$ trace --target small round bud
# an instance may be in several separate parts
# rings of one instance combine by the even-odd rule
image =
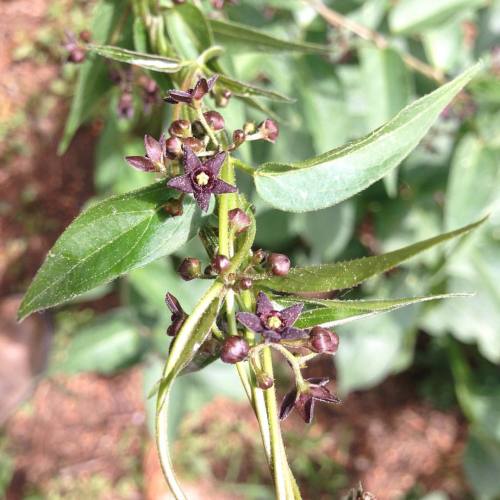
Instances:
[[[118,114],[121,118],[130,119],[134,116],[134,107],[133,96],[130,92],[126,91],[121,94],[118,104]]]
[[[260,372],[256,374],[256,382],[260,389],[265,390],[269,389],[270,388],[274,385],[274,381],[272,377],[271,377],[266,373],[264,372]]]
[[[201,272],[201,263],[199,259],[195,258],[187,258],[183,260],[178,269],[178,272],[184,281],[189,281],[196,278],[200,276]]]
[[[225,126],[225,122],[224,119],[221,114],[216,111],[208,111],[203,114],[204,117],[208,124],[212,130],[217,131],[223,130]]]
[[[181,200],[179,199],[170,199],[163,207],[163,208],[165,212],[173,217],[182,215],[183,213],[183,205]]]
[[[222,347],[220,356],[222,361],[226,363],[233,364],[243,361],[248,355],[249,350],[249,346],[246,340],[239,336],[232,336],[225,340]]]
[[[74,47],[70,52],[68,57],[68,61],[77,64],[81,63],[85,60],[86,54],[86,52],[84,48],[80,47]]]
[[[271,253],[267,260],[267,264],[269,269],[274,275],[279,276],[283,276],[287,275],[290,269],[290,264],[291,266],[290,260],[286,255],[277,253]]]
[[[237,147],[244,143],[246,139],[246,135],[244,131],[242,129],[238,129],[233,132],[233,142]]]
[[[267,119],[261,123],[258,128],[262,135],[263,139],[273,143],[275,142],[279,135],[279,128],[277,124],[273,119]]]
[[[337,334],[325,328],[317,326],[311,330],[309,338],[309,344],[312,351],[319,353],[325,353],[334,354],[337,352],[339,344],[339,338]]]
[[[182,138],[186,138],[191,136],[191,123],[187,120],[180,119],[172,122],[168,130],[170,135],[175,136]]]
[[[179,5],[184,4],[186,0],[173,0],[173,2],[175,5]]]
[[[195,120],[197,121],[192,122],[191,126],[192,134],[194,137],[202,140],[206,135],[206,131],[202,124],[199,120]]]
[[[248,290],[252,288],[253,284],[253,280],[251,278],[245,277],[247,278],[241,278],[238,282],[238,288],[241,290]]]
[[[245,231],[249,227],[251,223],[250,217],[242,210],[238,208],[229,211],[228,213],[229,223],[236,233],[240,233]]]
[[[267,252],[261,249],[257,249],[253,254],[252,259],[252,263],[255,265],[261,264],[268,256]]]
[[[216,255],[213,259],[211,263],[211,266],[216,273],[218,274],[223,273],[229,269],[231,263],[228,257],[224,255]]]
[[[174,159],[179,158],[182,154],[182,141],[177,137],[169,137],[165,143],[165,152],[169,159]]]
[[[202,141],[194,137],[189,137],[183,140],[184,145],[188,146],[192,149],[194,153],[198,153],[204,150],[204,145]]]
[[[79,37],[82,42],[86,43],[90,43],[91,39],[91,32],[88,30],[83,30],[79,33]]]

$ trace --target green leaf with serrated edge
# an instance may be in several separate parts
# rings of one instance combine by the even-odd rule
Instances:
[[[287,297],[286,299],[275,297],[274,300],[279,303],[286,306],[290,305],[294,303],[301,302],[305,304],[305,309],[297,321],[295,325],[300,328],[308,328],[318,325],[325,327],[333,327],[382,313],[394,311],[400,308],[424,302],[443,299],[469,296],[469,294],[442,294],[436,295],[395,299],[365,300],[338,300],[304,299],[301,297]]]
[[[105,62],[100,58],[90,55],[80,67],[77,83],[69,114],[58,150],[58,154],[64,154],[79,126],[89,117],[94,107],[103,95],[114,85],[108,75],[108,71]],[[103,0],[97,4],[91,25],[91,29],[93,41],[97,43],[104,43],[108,42],[114,28],[123,14],[123,1],[111,1]]]
[[[179,60],[174,58],[170,58],[148,54],[112,46],[100,45],[90,45],[88,49],[104,57],[113,60],[141,67],[141,68],[153,71],[165,73],[175,73],[181,70],[186,64]]]
[[[442,111],[459,91],[478,73],[483,64],[479,63],[465,72],[457,78],[411,104],[384,125],[363,138],[313,158],[296,163],[282,164],[273,162],[264,164],[258,168],[254,177],[258,193],[264,200],[274,207],[285,211],[296,212],[316,210],[337,204],[363,190],[386,175],[402,161],[418,144]]]
[[[354,287],[369,278],[387,271],[414,256],[434,246],[469,232],[484,222],[486,217],[477,222],[458,229],[385,254],[352,260],[302,268],[292,268],[286,277],[274,276],[270,277],[261,275],[254,277],[254,282],[259,285],[276,291],[292,293],[301,292],[324,292]]]
[[[208,22],[201,11],[196,6],[186,3],[169,10],[166,14],[166,19],[167,29],[172,42],[179,56],[185,59],[194,60],[202,53],[214,45],[213,35]]]
[[[186,498],[176,478],[170,457],[168,441],[168,401],[173,382],[178,375],[192,360],[207,337],[216,317],[225,296],[226,290],[222,282],[218,279],[210,288],[201,299],[190,316],[186,320],[173,342],[158,389],[157,403],[156,432],[157,444],[163,472],[174,495],[178,499]],[[251,219],[251,225],[243,236],[243,240],[238,251],[231,261],[231,265],[227,273],[233,273],[237,271],[248,256],[255,237],[255,219],[248,209],[248,214]]]
[[[328,54],[332,51],[329,47],[311,43],[303,42],[294,42],[278,38],[263,31],[241,24],[229,21],[212,19],[210,25],[217,41],[233,50],[241,49],[245,52],[256,52],[263,51],[267,53],[278,53],[297,52],[323,54]]]
[[[286,103],[294,102],[294,99],[274,91],[255,86],[251,84],[234,79],[226,75],[221,74],[218,79],[218,83],[232,92],[235,96],[248,98],[253,97],[260,97],[279,102],[288,102]]]
[[[109,198],[87,209],[67,228],[54,245],[25,295],[19,310],[19,318],[23,318],[36,311],[59,304],[95,287],[176,250],[193,236],[201,224],[200,213],[191,197],[184,200],[184,212],[181,216],[173,217],[165,213],[162,207],[169,199],[178,195],[177,191],[166,188],[163,181],[139,190]]]
[[[447,21],[454,15],[468,8],[477,8],[486,3],[486,0],[441,0],[437,1],[433,0],[400,0],[391,11],[389,17],[389,24],[391,31],[402,34],[419,33],[423,30],[433,27]]]

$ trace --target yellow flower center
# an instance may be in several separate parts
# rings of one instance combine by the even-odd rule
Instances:
[[[267,324],[269,328],[273,329],[277,329],[281,327],[282,326],[282,322],[279,317],[275,316],[270,316],[267,321]]]
[[[204,172],[200,172],[196,177],[196,183],[200,186],[205,186],[209,183],[210,177]]]

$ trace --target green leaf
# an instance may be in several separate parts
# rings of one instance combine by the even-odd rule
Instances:
[[[166,15],[166,20],[168,32],[174,46],[179,56],[185,59],[194,60],[207,49],[214,45],[213,35],[211,31],[210,26],[203,14],[197,7],[189,3],[180,5],[176,5],[175,8],[169,10]]]
[[[386,312],[390,312],[408,306],[428,301],[467,296],[467,294],[442,294],[426,296],[395,299],[365,300],[338,300],[304,299],[300,297],[289,297],[286,299],[275,299],[280,303],[287,305],[294,303],[301,302],[305,303],[305,310],[297,321],[296,326],[300,328],[308,328],[317,325],[321,325],[325,327],[333,327]]]
[[[389,17],[389,25],[392,32],[403,34],[418,33],[425,29],[435,26],[447,21],[454,15],[468,8],[477,8],[484,4],[486,0],[441,0],[437,1],[433,0],[400,0],[392,10]]]
[[[382,273],[396,266],[414,256],[434,246],[469,232],[483,223],[485,219],[464,227],[385,254],[329,264],[300,268],[292,268],[287,276],[281,277],[276,276],[268,277],[257,276],[254,281],[259,285],[276,291],[292,293],[301,292],[324,292],[354,287],[365,280],[369,278]]]
[[[363,138],[313,158],[300,162],[287,164],[270,162],[259,167],[254,178],[258,193],[269,204],[282,210],[297,212],[316,210],[334,205],[358,193],[386,175],[402,161],[416,146],[451,100],[481,69],[482,65],[479,63],[452,81],[408,106],[383,126]]]
[[[297,52],[323,54],[328,54],[332,51],[329,47],[311,43],[303,42],[294,42],[278,38],[260,30],[238,23],[228,21],[212,19],[210,25],[217,41],[223,45],[228,47],[232,50],[236,50],[240,49],[245,52],[257,52],[262,51],[268,53],[278,53]]]
[[[162,205],[171,198],[178,195],[178,192],[165,187],[164,182],[160,182],[139,190],[109,198],[87,209],[73,222],[59,238],[47,257],[22,301],[19,312],[21,319],[34,312],[59,304],[99,285],[107,282],[133,269],[143,266],[152,261],[173,252],[191,238],[201,224],[199,213],[192,199],[187,197],[184,201],[184,212],[182,216],[171,217],[162,210]]]
[[[108,71],[105,62],[99,58],[90,55],[80,67],[78,79],[69,114],[58,150],[58,154],[63,154],[67,149],[75,133],[82,123],[88,119],[95,106],[100,99],[114,85],[108,75]],[[97,43],[104,43],[108,42],[114,28],[123,12],[125,2],[121,1],[102,0],[96,7],[91,25],[92,39]]]
[[[170,58],[138,52],[118,47],[102,45],[90,45],[89,49],[106,58],[117,61],[141,67],[141,68],[153,71],[165,73],[175,73],[181,70],[186,64],[175,58]]]
[[[111,374],[125,367],[139,357],[143,350],[144,346],[139,330],[133,323],[129,314],[124,311],[116,311],[100,317],[90,324],[80,329],[72,338],[64,353],[64,359],[52,367],[51,371],[68,373],[91,372],[106,374]]]
[[[226,75],[220,74],[217,82],[231,91],[235,96],[248,98],[255,97],[262,97],[274,101],[291,103],[295,100],[277,92],[255,86],[251,84],[234,79]]]

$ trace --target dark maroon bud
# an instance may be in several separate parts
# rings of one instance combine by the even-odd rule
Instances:
[[[185,321],[185,318],[177,317],[176,318],[172,320],[172,322],[168,328],[167,329],[167,335],[174,337],[176,336],[182,327]]]
[[[242,129],[238,129],[233,132],[233,142],[237,147],[244,143],[246,139],[246,135],[244,131]]]
[[[218,10],[223,9],[225,2],[224,0],[212,0],[212,4],[213,8],[218,9]]]
[[[255,251],[254,252],[252,258],[252,263],[255,265],[261,264],[263,261],[267,259],[268,255],[264,250],[260,249],[259,249]]]
[[[339,344],[339,338],[337,334],[325,328],[319,326],[315,326],[310,332],[309,344],[311,349],[312,350],[317,353],[325,353],[334,354],[337,352]]]
[[[180,119],[172,122],[168,130],[171,136],[176,136],[182,138],[186,138],[191,136],[191,123],[187,120]]]
[[[181,200],[179,199],[170,199],[163,207],[163,208],[167,214],[171,215],[173,217],[179,216],[183,214],[183,205]]]
[[[177,137],[171,137],[166,140],[165,144],[165,148],[166,154],[170,159],[174,159],[178,158],[182,156],[182,148],[183,142]]]
[[[233,364],[240,362],[247,358],[249,351],[249,346],[246,340],[239,336],[232,336],[225,340],[221,350],[221,360],[226,363]]]
[[[198,153],[204,150],[204,145],[202,141],[194,137],[189,137],[183,140],[183,142],[184,146],[188,146],[194,153]]]
[[[267,119],[261,123],[258,128],[262,135],[262,138],[274,144],[279,135],[279,128],[277,124],[273,119]]]
[[[266,373],[264,372],[260,372],[256,374],[256,382],[260,389],[265,390],[269,389],[270,388],[274,385],[274,381],[272,377],[271,377]]]
[[[82,42],[86,43],[90,43],[91,41],[91,32],[88,30],[83,30],[79,33],[79,37]]]
[[[80,47],[74,47],[70,52],[68,57],[68,61],[77,64],[81,63],[85,60],[86,54],[86,52],[84,48]]]
[[[184,4],[186,0],[173,0],[173,2],[175,5],[179,5]]]
[[[134,113],[133,102],[133,95],[129,92],[124,92],[121,96],[118,103],[118,113],[120,117],[128,119],[132,118]]]
[[[285,255],[277,253],[271,253],[267,260],[267,264],[269,269],[274,275],[279,276],[283,276],[287,275],[290,269],[290,259]]]
[[[199,259],[195,258],[187,258],[183,260],[178,269],[179,274],[185,281],[189,281],[196,278],[200,276],[201,272],[201,263]]]
[[[247,290],[251,289],[253,285],[253,281],[251,278],[245,277],[246,278],[241,278],[238,283],[238,288],[241,290]]]
[[[215,131],[219,131],[224,129],[225,123],[224,119],[221,114],[216,111],[208,111],[203,114],[204,117],[211,129]]]
[[[219,254],[214,257],[212,261],[211,266],[216,273],[219,274],[223,273],[229,269],[231,263],[228,257],[224,255]]]
[[[231,226],[234,230],[238,234],[245,231],[249,227],[251,223],[250,217],[242,210],[238,208],[229,211],[228,214],[229,222]]]
[[[206,135],[206,131],[202,124],[198,119],[191,124],[192,136],[194,137],[202,140]]]

